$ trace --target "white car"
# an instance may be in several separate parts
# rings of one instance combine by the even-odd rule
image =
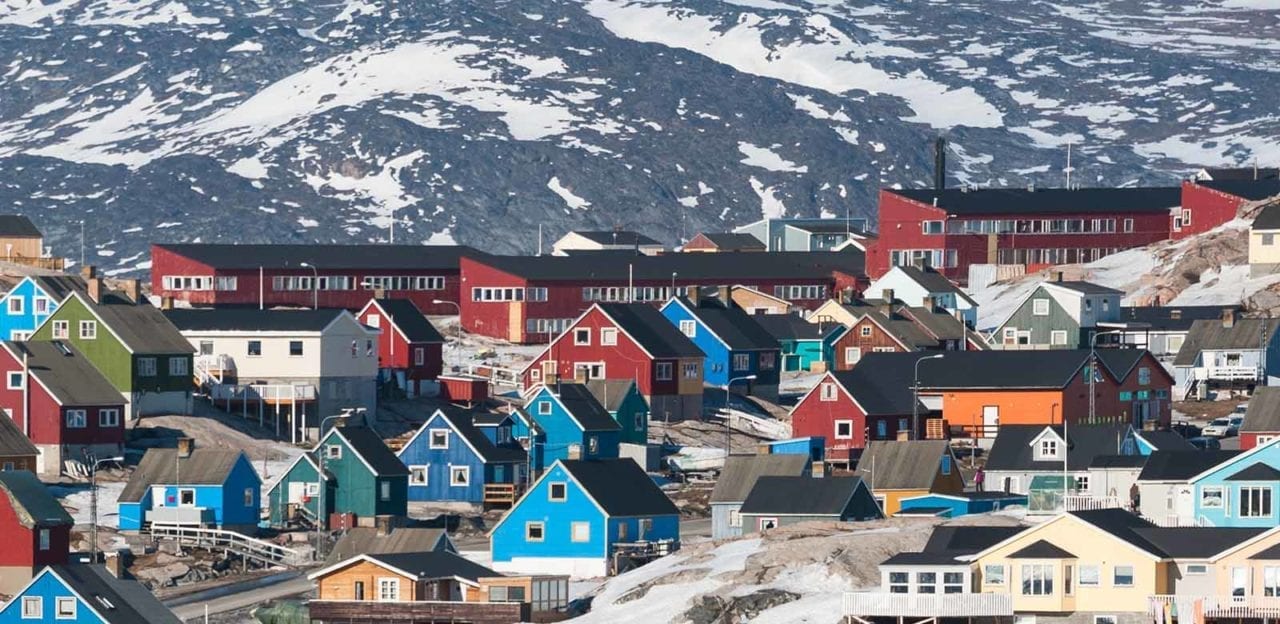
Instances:
[[[1227,437],[1231,428],[1230,419],[1225,417],[1215,419],[1207,426],[1202,430],[1201,435],[1207,437],[1216,437],[1218,438]]]

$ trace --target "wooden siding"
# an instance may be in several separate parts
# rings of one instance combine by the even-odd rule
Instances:
[[[1006,328],[1013,328],[1019,331],[1030,330],[1030,344],[1046,348],[1072,349],[1080,347],[1082,338],[1080,325],[1057,300],[1042,285],[1034,291],[993,334],[993,344],[998,347],[1005,344],[1003,334]],[[1038,299],[1049,300],[1049,314],[1038,316],[1034,314],[1034,302]],[[1052,331],[1064,331],[1066,335],[1066,345],[1051,345]]]
[[[460,622],[475,624],[504,624],[532,621],[528,603],[427,602],[378,602],[330,601],[316,600],[308,603],[310,617],[315,620],[348,624],[383,624],[389,622],[408,624],[442,624]]]

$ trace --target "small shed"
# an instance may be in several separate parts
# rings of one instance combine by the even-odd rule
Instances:
[[[825,458],[825,436],[807,436],[774,441],[765,442],[760,445],[762,453],[774,455],[807,455],[810,462],[822,462]]]
[[[720,539],[739,536],[744,531],[740,510],[743,503],[751,492],[759,478],[766,476],[806,476],[810,474],[811,464],[806,456],[794,454],[762,454],[758,455],[735,455],[728,458],[710,496],[710,503],[712,515],[712,539]]]
[[[489,397],[489,381],[481,377],[467,376],[451,376],[441,375],[439,379],[440,387],[440,398],[451,403],[469,406],[473,406],[487,401]]]
[[[999,491],[993,492],[965,492],[949,494],[941,493],[932,493],[920,496],[901,499],[898,515],[929,515],[947,518],[951,518],[994,511],[1013,506],[1026,506],[1028,496]]]
[[[873,496],[860,477],[812,478],[808,477],[760,477],[740,509],[743,534],[768,531],[775,528],[807,522],[840,522],[874,520],[883,517]]]

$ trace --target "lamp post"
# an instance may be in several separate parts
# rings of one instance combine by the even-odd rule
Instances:
[[[1111,334],[1112,335],[1122,334],[1122,330],[1109,330],[1095,333],[1090,336],[1089,384],[1089,423],[1094,424],[1096,416],[1096,393],[1095,388],[1097,377],[1097,364],[1096,343],[1098,336]],[[1066,418],[1064,412],[1063,420],[1065,424]]]
[[[309,268],[313,271],[313,280],[312,284],[313,296],[313,310],[318,308],[318,271],[315,266],[307,262],[301,262],[299,266]]]
[[[89,463],[91,486],[91,499],[90,503],[91,521],[90,533],[91,549],[91,563],[97,564],[98,560],[98,542],[97,537],[98,515],[98,494],[96,486],[96,474],[99,466],[105,463],[119,463],[124,461],[123,456],[116,456],[97,459],[86,451],[86,457]]]
[[[758,378],[756,374],[751,374],[743,376],[730,378],[725,385],[725,417],[726,439],[725,447],[726,455],[726,464],[731,451],[731,437],[730,394],[732,384],[736,381],[752,381]]]
[[[944,358],[944,354],[937,354],[920,358],[914,363],[914,371],[912,391],[913,402],[912,429],[912,438],[916,440],[922,439],[919,424],[918,404],[919,376],[919,367],[922,361],[940,359]]]
[[[320,447],[320,443],[324,438],[323,434],[325,423],[334,419],[346,418],[348,414],[338,414],[323,418],[319,424],[317,446],[316,444],[318,472],[317,477],[318,493],[316,517],[316,527],[317,531],[315,553],[318,557],[322,556],[322,535],[327,526],[327,518],[325,512],[325,500],[326,480],[324,474],[324,466],[325,452]]]
[[[461,312],[460,305],[456,302],[447,300],[439,299],[433,299],[432,302],[435,305],[451,305],[457,310],[459,318],[459,324],[461,324]],[[455,346],[455,352],[457,349]]]

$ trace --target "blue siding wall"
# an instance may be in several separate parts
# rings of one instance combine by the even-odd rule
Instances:
[[[221,525],[240,525],[249,526],[256,525],[260,522],[261,496],[261,479],[246,457],[242,454],[228,477],[223,493],[222,504],[216,515],[216,521]],[[250,502],[246,505],[245,490],[251,490]]]
[[[195,506],[209,509],[208,520],[218,526],[231,525],[255,525],[259,523],[260,513],[261,481],[253,467],[242,454],[223,485],[194,485],[150,484],[164,486],[165,507],[177,505],[179,489],[191,489],[195,490]],[[153,490],[149,486],[138,503],[123,502],[118,504],[119,526],[122,530],[140,530],[147,514],[159,501],[153,500]],[[244,490],[251,489],[251,504],[245,505]]]
[[[1204,518],[1210,526],[1231,527],[1272,527],[1280,525],[1280,482],[1270,479],[1253,481],[1231,480],[1234,475],[1260,462],[1274,469],[1280,469],[1280,445],[1273,441],[1221,464],[1203,477],[1193,482],[1194,490],[1193,494],[1197,520]],[[1243,517],[1242,500],[1245,490],[1260,489],[1269,491],[1269,514],[1261,516],[1255,515]],[[1222,504],[1217,506],[1205,506],[1205,488],[1222,493]]]
[[[487,479],[485,464],[441,415],[435,414],[424,425],[424,429],[398,454],[405,466],[427,466],[427,485],[409,484],[408,493],[410,501],[456,501],[478,503],[483,502],[483,486]],[[470,477],[467,486],[451,486],[451,469],[455,467],[469,467]],[[431,431],[442,431],[448,432],[448,449],[430,449]]]
[[[581,450],[580,459],[607,459],[619,457],[620,431],[596,431],[584,432],[563,406],[552,394],[551,388],[543,387],[526,406],[526,410],[535,421],[541,433],[534,442],[534,470],[540,470],[560,459],[570,459],[569,453],[571,445],[578,445]],[[594,436],[598,441],[596,451],[592,453],[588,439]],[[543,414],[543,404],[549,405],[550,414]]]
[[[15,332],[21,332],[30,333],[51,314],[61,302],[53,299],[29,279],[24,279],[0,300],[0,339],[11,340],[15,338]],[[20,298],[22,302],[22,314],[10,314],[9,305],[10,298]],[[35,301],[37,297],[48,300],[47,312],[39,315],[35,314]]]
[[[149,509],[150,495],[148,492],[143,498],[141,503],[118,503],[118,529],[126,531],[136,531],[141,530],[143,521],[143,515],[144,503]]]
[[[1000,499],[989,499],[967,500],[935,495],[927,495],[900,500],[901,510],[928,508],[945,508],[949,510],[943,517],[954,518],[971,514],[983,513],[993,511],[1014,505],[1027,505],[1027,500],[1026,496]]]
[[[58,597],[76,597],[74,593],[53,574],[45,572],[41,574],[26,590],[0,610],[0,624],[30,624],[34,622],[56,622],[60,624],[102,624],[106,621],[93,614],[88,604],[77,598],[76,618],[58,618],[55,611]],[[39,619],[22,619],[22,597],[42,597],[43,617]]]
[[[634,542],[644,540],[650,541],[673,540],[679,541],[679,517],[672,515],[643,518],[650,522],[650,527],[644,535],[640,534],[641,518],[631,517],[609,519],[608,544]],[[625,537],[621,537],[622,533],[619,528],[624,525],[626,526]]]
[[[693,320],[696,326],[695,335],[690,338],[705,354],[703,371],[705,383],[717,386],[724,386],[730,377],[731,353],[725,344],[717,338],[688,310],[678,302],[671,301],[662,308],[663,315],[679,329],[680,321]],[[750,373],[739,373],[743,375]]]
[[[494,532],[491,538],[492,557],[494,562],[509,562],[515,557],[579,558],[598,557],[602,559],[606,557],[605,515],[567,474],[561,466],[552,467],[534,487],[510,512]],[[572,542],[570,531],[573,522],[590,522],[590,539],[586,542]],[[525,529],[528,522],[544,522],[545,538],[540,542],[526,541]],[[550,483],[566,483],[566,501],[549,501]]]

